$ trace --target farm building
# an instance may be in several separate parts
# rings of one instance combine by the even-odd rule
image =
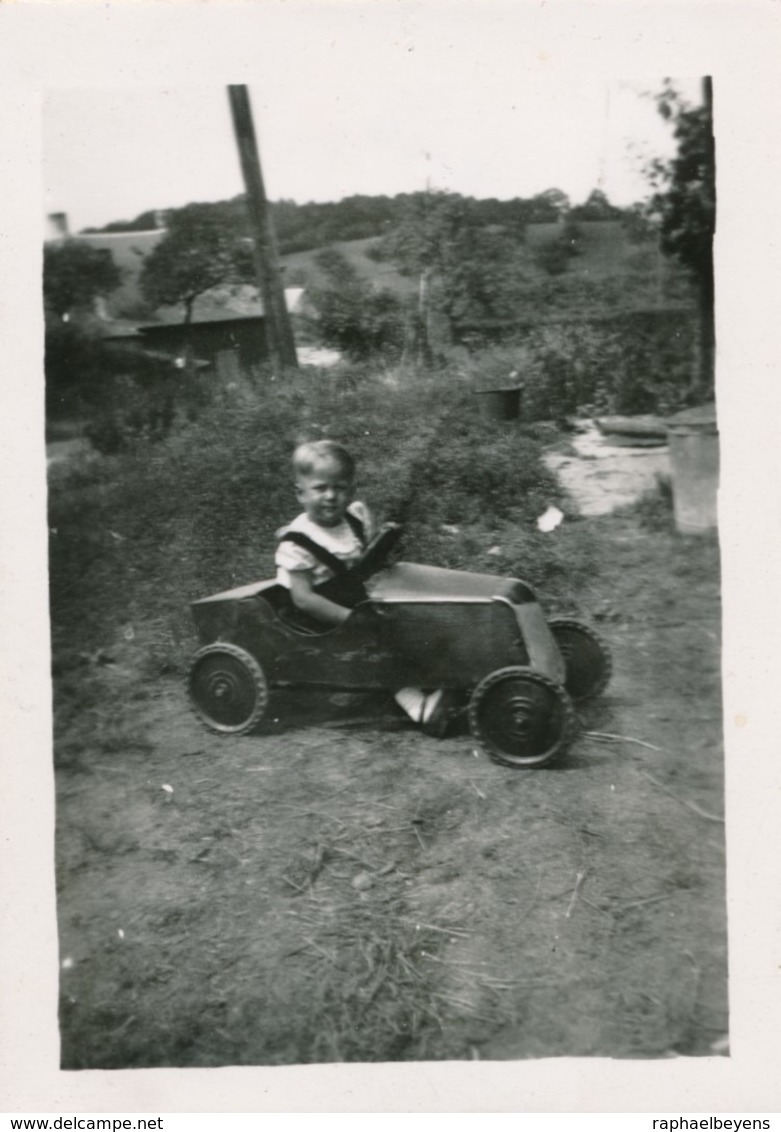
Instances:
[[[162,216],[158,228],[146,230],[70,234],[66,214],[54,213],[46,218],[46,241],[53,243],[73,239],[94,248],[109,251],[122,274],[122,283],[112,294],[95,302],[95,314],[106,340],[124,348],[177,360],[183,357],[188,342],[194,358],[212,367],[222,377],[231,381],[241,374],[249,374],[268,357],[263,307],[256,287],[247,284],[215,288],[195,299],[189,328],[184,328],[182,307],[161,307],[143,317],[139,279],[146,258],[166,234]],[[306,303],[303,287],[285,288],[286,306],[293,319],[304,314]]]
[[[226,381],[252,375],[269,358],[263,305],[256,288],[250,285],[212,289],[195,299],[189,324],[184,325],[182,307],[159,307],[152,318],[140,320],[112,317],[99,299],[96,311],[104,339],[109,343],[159,357],[166,356],[181,366],[188,348],[192,358],[202,366],[207,365]],[[286,305],[293,322],[309,313],[304,288],[285,288]],[[304,336],[296,333],[297,340]]]
[[[155,319],[138,323],[105,320],[106,340],[177,359],[183,358],[188,344],[194,358],[213,366],[216,373],[226,380],[234,380],[241,375],[251,374],[268,356],[265,322],[263,307],[256,288],[250,285],[216,288],[198,297],[194,302],[189,326],[184,325],[181,307],[160,307],[155,313]],[[286,288],[285,295],[288,312],[294,317],[301,315],[305,307],[304,288]]]

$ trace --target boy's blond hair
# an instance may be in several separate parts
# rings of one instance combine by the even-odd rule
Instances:
[[[354,479],[355,471],[355,462],[352,456],[345,447],[336,442],[325,439],[300,444],[294,451],[292,459],[295,476],[304,476],[311,475],[317,466],[327,462],[335,462],[339,464],[343,472],[350,480]]]

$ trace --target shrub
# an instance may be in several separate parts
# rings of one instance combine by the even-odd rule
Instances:
[[[188,377],[174,368],[172,361],[143,354],[127,351],[105,354],[106,369],[101,379],[82,400],[81,409],[85,420],[84,434],[95,449],[103,454],[116,454],[140,443],[161,440],[169,434],[175,421],[177,407],[188,413],[194,405],[203,403],[208,391],[205,379],[196,375]]]
[[[532,328],[522,339],[524,351],[524,414],[527,420],[556,419],[566,415],[592,415],[598,413],[669,413],[687,403],[690,385],[693,315],[686,310],[674,312],[620,312],[610,319],[590,320],[568,320]]]
[[[564,274],[568,268],[571,256],[571,248],[564,239],[557,239],[540,244],[534,251],[534,260],[537,266],[551,276],[556,276]]]
[[[82,404],[91,400],[98,394],[109,364],[109,352],[103,340],[91,329],[79,322],[55,320],[47,320],[45,341],[46,414],[49,421],[78,415]]]
[[[318,334],[324,344],[340,350],[348,359],[358,362],[379,354],[389,361],[399,359],[404,343],[404,309],[401,300],[389,290],[375,290],[363,281],[351,263],[337,249],[326,249],[317,258],[317,263],[326,276],[329,284],[317,290],[312,297],[317,313],[315,322]]]

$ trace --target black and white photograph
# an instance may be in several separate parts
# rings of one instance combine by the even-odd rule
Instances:
[[[724,652],[724,558],[736,553],[725,523],[725,422],[739,376],[724,393],[722,265],[722,137],[735,127],[722,56],[659,50],[644,68],[619,51],[579,68],[543,34],[544,5],[338,3],[226,7],[226,25],[244,40],[235,66],[214,39],[214,67],[109,66],[55,72],[38,86],[40,436],[50,742],[48,819],[56,1069],[73,1081],[93,1071],[460,1064],[645,1063],[730,1067],[734,913],[728,910],[729,786],[725,790],[725,731],[751,741],[752,713],[733,693],[746,682]],[[183,5],[182,15],[217,29],[215,5]],[[134,27],[127,9],[104,45]]]

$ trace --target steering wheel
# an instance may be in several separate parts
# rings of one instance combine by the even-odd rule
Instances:
[[[364,581],[384,567],[391,552],[396,546],[403,534],[403,529],[401,525],[396,523],[387,523],[382,526],[369,542],[356,562],[353,571]]]

